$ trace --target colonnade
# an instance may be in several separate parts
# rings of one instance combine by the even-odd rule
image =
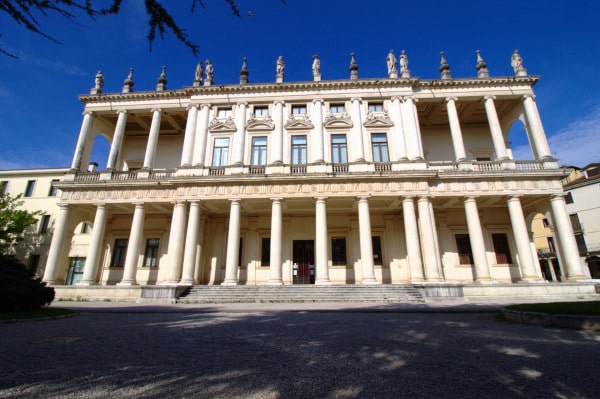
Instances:
[[[411,282],[440,282],[445,281],[432,202],[429,196],[403,196],[402,203],[406,257]],[[168,264],[162,283],[187,285],[194,284],[202,249],[200,243],[201,200],[174,201],[167,252]],[[585,279],[563,196],[555,195],[550,198],[551,213],[556,227],[558,243],[563,258],[565,271],[569,280]],[[539,281],[529,236],[519,196],[509,196],[506,201],[520,269],[523,281]],[[473,269],[474,281],[480,283],[494,283],[490,270],[476,196],[468,196],[463,199],[465,214],[473,257]],[[315,197],[314,201],[315,207],[315,284],[320,285],[332,284],[329,275],[327,197]],[[377,284],[374,270],[369,194],[356,197],[358,206],[359,246],[362,284]],[[133,214],[122,278],[118,285],[137,285],[136,276],[139,258],[143,249],[145,206],[144,202],[135,202],[133,206]],[[106,203],[98,203],[96,211],[81,285],[97,285],[108,211]],[[238,285],[238,260],[243,199],[233,197],[230,201],[229,223],[223,285]],[[282,285],[283,249],[282,206],[285,198],[275,197],[271,200],[270,258],[269,285]],[[61,204],[43,281],[53,284],[62,279],[57,274],[60,265],[66,259],[60,255],[67,236],[66,227],[69,223],[71,205]]]
[[[416,104],[418,99],[413,96],[392,97],[386,101],[392,125],[390,137],[390,150],[394,157],[393,161],[413,160],[424,160],[424,154]],[[206,154],[210,127],[209,123],[210,117],[214,117],[211,104],[205,103],[189,104],[181,156],[180,167],[206,167]],[[534,156],[537,160],[547,160],[552,158],[544,130],[533,95],[523,95],[522,104],[528,135]],[[311,146],[307,161],[312,164],[325,161],[327,157],[324,151],[325,145],[324,110],[326,101],[322,99],[314,99],[311,103]],[[351,162],[362,162],[367,158],[364,146],[364,101],[360,98],[351,98],[349,112],[353,127],[349,131],[349,154],[352,154]],[[235,130],[233,134],[231,164],[239,166],[250,163],[245,159],[247,140],[246,126],[250,105],[246,102],[241,102],[235,105]],[[274,124],[274,129],[270,134],[270,163],[276,165],[286,163],[284,159],[284,101],[278,100],[273,103],[271,116]],[[482,100],[488,122],[492,142],[497,160],[510,159],[496,109],[494,96],[485,96]],[[456,97],[446,97],[445,101],[454,154],[454,161],[464,161],[467,157],[456,103],[463,100]],[[116,170],[118,158],[122,147],[129,110],[119,109],[106,166],[107,170]],[[143,169],[152,169],[154,165],[163,109],[156,108],[151,110],[152,116],[144,158]],[[72,170],[80,170],[85,146],[92,129],[94,113],[87,111],[84,116],[71,167]]]

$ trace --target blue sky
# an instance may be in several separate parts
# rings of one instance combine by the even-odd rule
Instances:
[[[582,166],[600,160],[600,2],[594,0],[497,2],[450,1],[426,2],[331,0],[287,0],[286,6],[277,0],[237,0],[243,18],[235,18],[223,0],[205,0],[207,8],[189,14],[191,0],[165,1],[166,5],[179,24],[200,47],[200,60],[210,59],[215,65],[215,84],[234,84],[238,82],[242,57],[247,57],[251,83],[274,81],[276,58],[282,54],[286,63],[286,81],[311,80],[311,55],[320,55],[323,79],[348,79],[349,53],[355,52],[361,78],[386,77],[386,52],[406,50],[412,75],[425,79],[439,79],[439,52],[444,51],[454,77],[475,77],[476,52],[479,48],[492,76],[511,76],[510,55],[518,48],[529,74],[542,76],[535,88],[536,99],[554,156],[563,164]],[[177,89],[191,85],[198,58],[172,35],[156,40],[151,52],[146,38],[148,31],[143,0],[126,0],[121,14],[92,20],[83,15],[74,22],[55,15],[37,17],[43,30],[63,43],[56,44],[17,25],[6,15],[0,14],[0,46],[19,56],[19,60],[0,55],[0,169],[59,167],[69,167],[81,124],[83,107],[76,95],[89,93],[97,71],[102,70],[105,77],[105,92],[119,92],[131,66],[134,70],[135,91],[154,90],[162,65],[167,67],[168,89]],[[517,154],[523,152],[522,141],[516,140],[512,146]],[[106,159],[93,159],[104,166]]]

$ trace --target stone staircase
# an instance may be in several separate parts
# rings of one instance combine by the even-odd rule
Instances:
[[[419,289],[411,285],[387,285],[337,285],[325,286],[305,285],[263,286],[246,285],[234,286],[218,286],[196,285],[189,288],[177,299],[177,303],[261,303],[326,302],[369,302],[392,303],[425,303],[423,295]]]

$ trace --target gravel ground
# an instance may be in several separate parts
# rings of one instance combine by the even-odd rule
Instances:
[[[494,313],[364,313],[343,312],[159,313],[84,312],[77,318],[0,324],[0,398],[405,398],[596,398],[600,396],[600,381],[595,372],[600,353],[600,334],[580,331],[545,328],[497,321]]]

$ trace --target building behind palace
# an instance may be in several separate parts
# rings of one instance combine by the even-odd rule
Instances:
[[[249,83],[244,59],[239,84],[214,85],[214,65],[199,63],[190,87],[169,90],[164,67],[154,91],[133,92],[133,70],[119,93],[103,93],[103,74],[99,72],[90,94],[79,96],[86,108],[71,167],[56,187],[62,190],[43,279],[53,285],[110,286],[219,284],[223,285],[460,283],[467,284],[538,282],[548,280],[547,272],[542,270],[531,231],[534,218],[540,214],[551,217],[558,269],[564,281],[581,281],[591,277],[581,260],[565,201],[561,181],[567,174],[552,156],[535,102],[533,88],[539,78],[528,75],[516,50],[512,57],[513,77],[490,77],[485,63],[477,51],[477,77],[454,78],[442,53],[439,79],[427,80],[412,77],[404,50],[398,60],[389,53],[387,77],[359,79],[357,65],[352,55],[348,80],[322,80],[318,56],[313,57],[313,81],[286,82],[284,60],[278,59],[274,83]],[[523,124],[531,150],[531,159],[514,159],[507,137],[514,123]],[[90,155],[101,135],[111,143],[106,164],[101,168],[89,167]]]

